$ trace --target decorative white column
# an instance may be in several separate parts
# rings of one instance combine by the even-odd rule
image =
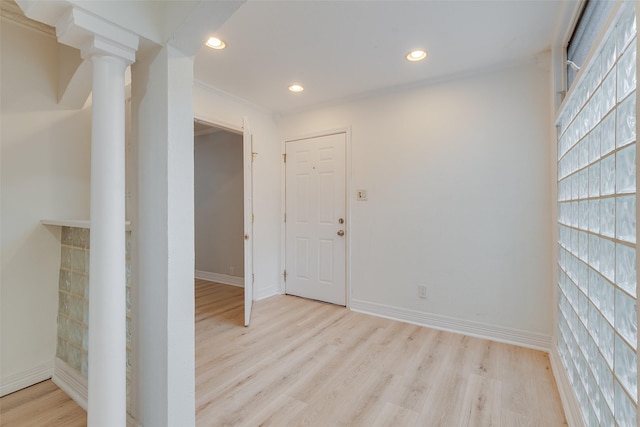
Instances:
[[[125,209],[124,72],[127,64],[120,58],[95,54],[92,58],[93,72],[92,134],[91,151],[91,189],[90,276],[88,370],[88,426],[126,426],[126,332]]]
[[[134,61],[138,43],[138,37],[80,9],[70,9],[56,27],[59,42],[81,49],[82,58],[91,60],[93,69],[92,96],[91,185],[90,278],[89,289],[88,396],[88,427],[126,427],[126,302],[125,239],[125,88],[124,75],[126,67]]]

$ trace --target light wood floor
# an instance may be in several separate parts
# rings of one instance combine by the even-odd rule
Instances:
[[[196,413],[199,426],[451,426],[562,426],[566,423],[547,354],[542,352],[359,314],[340,307],[289,296],[277,296],[255,303],[250,327],[243,329],[242,289],[196,281]]]
[[[221,426],[452,426],[562,426],[566,424],[547,354],[541,352],[411,325],[351,312],[344,308],[289,296],[278,296],[254,303],[251,327],[243,327],[243,289],[196,280],[196,413],[198,427]],[[0,399],[0,423],[3,427],[18,426],[85,426],[85,412],[48,381]],[[17,413],[30,414],[28,423],[15,417]]]
[[[0,426],[5,427],[82,427],[86,426],[86,412],[71,399],[50,380],[48,380],[0,398]]]

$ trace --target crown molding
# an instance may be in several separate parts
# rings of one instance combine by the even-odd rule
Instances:
[[[0,0],[0,17],[16,23],[20,25],[54,38],[56,37],[56,31],[54,27],[45,24],[28,18],[14,0]]]
[[[139,43],[139,37],[133,33],[79,8],[70,7],[62,16],[56,25],[58,42],[80,49],[82,58],[86,59],[96,55],[114,56],[122,59],[128,64],[135,62],[135,58]]]

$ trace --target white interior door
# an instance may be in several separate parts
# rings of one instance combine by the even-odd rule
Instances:
[[[253,297],[253,286],[254,282],[253,265],[253,198],[252,187],[253,137],[245,117],[243,129],[243,158],[244,180],[244,318],[245,326],[249,325],[250,321]]]
[[[285,144],[286,160],[285,174],[286,212],[285,289],[288,294],[324,301],[340,305],[346,305],[346,231],[346,133],[335,134],[288,142]]]

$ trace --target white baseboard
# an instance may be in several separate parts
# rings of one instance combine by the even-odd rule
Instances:
[[[520,346],[548,352],[551,346],[551,337],[543,334],[525,331],[454,318],[375,303],[359,300],[351,299],[350,309],[354,311],[405,322],[427,327],[476,337]]]
[[[60,359],[56,358],[53,376],[53,382],[86,411],[87,409],[88,384],[87,379],[82,376],[82,374],[73,369]]]
[[[254,301],[265,299],[269,297],[277,295],[281,295],[281,293],[277,284],[276,286],[269,288],[265,289],[261,289],[259,290],[254,288]]]
[[[88,381],[78,372],[61,360],[56,358],[54,372],[52,381],[81,407],[86,411],[88,406]],[[127,427],[141,427],[141,425],[134,419],[130,413],[127,413],[126,423]]]
[[[195,278],[219,283],[233,286],[244,287],[244,278],[242,277],[234,276],[223,274],[198,270],[195,270]]]
[[[555,343],[549,352],[552,371],[554,376],[561,400],[568,426],[573,427],[585,427],[585,423],[581,411],[579,403],[576,397],[575,393],[563,364]]]
[[[54,371],[54,367],[53,363],[46,363],[28,370],[3,378],[0,382],[0,397],[14,392],[51,378]]]
[[[244,278],[235,276],[226,275],[218,273],[208,272],[199,270],[195,270],[195,278],[233,286],[244,287]],[[261,300],[276,295],[280,295],[281,293],[278,285],[265,289],[257,290],[254,285],[254,295],[253,300],[256,301]]]

